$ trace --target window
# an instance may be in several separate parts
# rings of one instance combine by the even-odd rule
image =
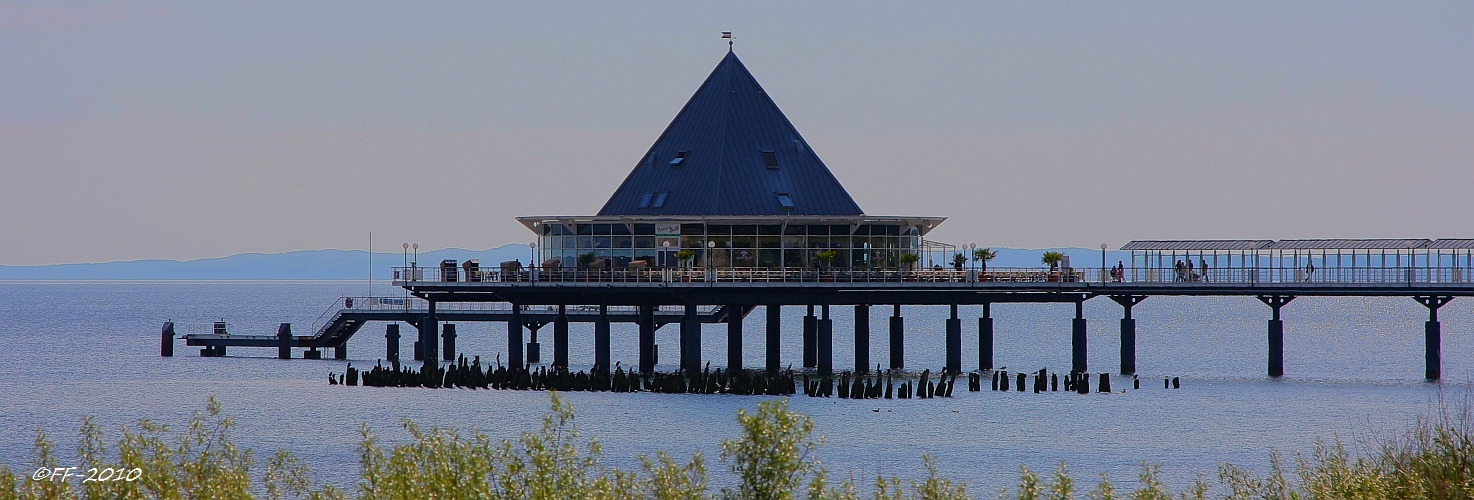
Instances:
[[[654,194],[653,192],[647,192],[642,195],[639,201],[638,208],[649,208]]]
[[[791,210],[794,208],[794,204],[791,198],[788,193],[777,193],[777,200],[783,210]]]
[[[654,200],[652,204],[651,208],[663,208],[667,198],[668,192],[659,192],[655,193]]]
[[[677,167],[681,166],[685,158],[687,157],[688,151],[678,151],[674,159],[671,160],[669,164],[673,167]]]
[[[770,169],[777,169],[779,165],[775,152],[770,150],[761,151],[761,155],[764,166]]]

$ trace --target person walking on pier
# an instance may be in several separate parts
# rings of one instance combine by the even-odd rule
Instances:
[[[1186,266],[1182,260],[1177,260],[1174,266],[1176,274],[1175,281],[1180,282],[1186,281]]]
[[[1208,275],[1208,265],[1205,259],[1200,258],[1200,265],[1201,281],[1205,282],[1209,282]]]
[[[1316,268],[1313,264],[1313,261],[1308,261],[1305,270],[1305,276],[1304,281],[1308,282],[1312,281],[1313,274]]]

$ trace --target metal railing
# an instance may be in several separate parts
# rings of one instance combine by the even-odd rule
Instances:
[[[732,268],[621,268],[587,269],[552,268],[482,269],[469,276],[460,268],[421,267],[394,269],[396,281],[403,284],[459,282],[533,284],[544,283],[875,283],[1045,283],[1282,284],[1366,285],[1413,284],[1474,285],[1474,278],[1467,269],[1456,267],[1413,267],[1391,268],[1343,267],[1318,268],[1270,267],[1246,268],[1072,268],[1001,268],[973,269],[939,268],[906,270],[892,269]]]

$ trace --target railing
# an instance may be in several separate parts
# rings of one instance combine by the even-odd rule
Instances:
[[[1254,268],[1070,268],[1058,269],[1040,268],[932,269],[898,270],[775,268],[626,268],[582,269],[552,268],[480,269],[472,273],[460,268],[394,268],[396,281],[407,284],[464,282],[509,283],[534,285],[538,283],[853,283],[1109,283],[1218,284],[1312,284],[1335,285],[1446,284],[1474,285],[1474,278],[1467,269],[1455,267],[1413,267],[1391,268],[1343,267],[1319,268],[1266,267]]]
[[[293,331],[294,335],[318,335],[339,313],[356,311],[421,312],[428,311],[428,301],[417,297],[381,297],[345,296],[339,298],[312,323],[310,331],[301,332]],[[436,303],[436,312],[510,312],[513,305],[503,302],[452,302],[442,301]],[[519,310],[526,313],[548,313],[557,311],[557,305],[520,305]],[[599,307],[592,305],[579,305],[565,307],[566,313],[598,313]],[[610,314],[638,314],[638,306],[607,306]],[[684,314],[684,306],[658,306],[656,314]],[[195,333],[209,333],[213,327],[210,322],[190,326]],[[718,306],[697,306],[697,314],[710,314]]]

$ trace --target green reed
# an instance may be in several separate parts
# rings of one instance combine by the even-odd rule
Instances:
[[[968,499],[967,485],[940,476],[934,457],[922,456],[925,475],[919,478],[878,477],[868,483],[868,494],[859,493],[855,478],[833,479],[816,455],[824,439],[813,435],[813,420],[789,409],[786,400],[760,402],[755,412],[738,411],[739,436],[721,441],[719,460],[736,480],[733,487],[714,488],[708,484],[706,459],[698,453],[683,461],[663,452],[639,457],[639,470],[622,470],[604,465],[599,441],[581,435],[571,406],[550,392],[550,410],[543,416],[540,429],[514,439],[494,440],[480,432],[402,423],[411,438],[404,444],[383,445],[366,425],[360,427],[360,474],[351,492],[312,483],[307,467],[288,451],[275,451],[258,470],[252,451],[234,446],[228,434],[235,424],[213,397],[178,431],[145,419],[123,430],[120,438],[110,443],[90,418],[82,421],[77,455],[81,469],[106,468],[147,471],[132,481],[36,480],[0,465],[0,499],[296,499],[786,499]],[[1289,464],[1281,453],[1271,450],[1269,472],[1261,476],[1229,463],[1219,466],[1216,491],[1202,476],[1175,493],[1162,480],[1159,466],[1142,464],[1134,491],[1117,491],[1104,475],[1086,490],[1079,488],[1064,463],[1045,476],[1021,466],[1017,486],[995,492],[999,498],[1036,499],[1199,499],[1214,496],[1233,499],[1425,499],[1474,498],[1474,436],[1470,433],[1468,404],[1455,415],[1444,407],[1438,416],[1421,419],[1402,435],[1372,443],[1364,456],[1353,456],[1340,441],[1318,442],[1310,454],[1293,454]],[[26,472],[62,465],[51,439],[38,430]]]

